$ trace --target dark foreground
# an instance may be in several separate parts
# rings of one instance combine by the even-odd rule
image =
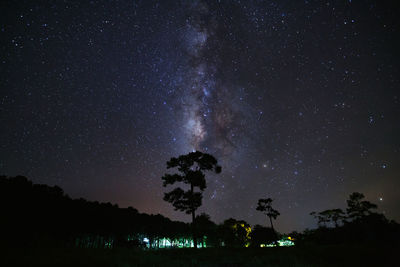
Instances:
[[[242,248],[238,249],[216,248],[200,249],[196,250],[190,249],[178,249],[147,251],[128,249],[55,249],[3,249],[0,265],[5,266],[113,266],[117,267],[140,266],[225,266],[400,266],[400,261],[395,258],[398,249],[381,243],[382,247],[346,246],[324,246],[277,248]]]

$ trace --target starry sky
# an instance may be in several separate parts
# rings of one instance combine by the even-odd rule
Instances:
[[[70,197],[116,203],[122,207],[133,206],[141,212],[162,214],[176,220],[190,221],[190,216],[173,210],[172,206],[162,200],[163,192],[161,177],[166,171],[166,161],[172,157],[198,150],[214,155],[222,166],[222,174],[207,175],[207,187],[200,212],[207,212],[217,224],[230,217],[247,220],[250,224],[267,224],[265,217],[255,210],[258,198],[271,197],[281,214],[275,225],[282,232],[316,227],[310,212],[339,207],[344,209],[347,196],[354,191],[363,192],[388,218],[400,221],[400,68],[398,8],[389,1],[291,1],[243,1],[97,1],[3,1],[0,5],[0,123],[0,173],[7,176],[24,175],[36,182],[61,186]]]

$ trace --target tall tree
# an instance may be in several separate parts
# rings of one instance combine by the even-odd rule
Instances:
[[[268,199],[260,199],[258,200],[258,204],[256,210],[263,212],[269,219],[270,220],[271,228],[274,230],[272,219],[276,219],[280,214],[277,210],[273,209],[271,205],[273,200],[270,198],[266,198]]]
[[[349,197],[347,201],[348,208],[346,210],[349,218],[354,220],[362,218],[373,213],[371,210],[373,209],[377,209],[377,205],[365,200],[362,200],[366,197],[361,193],[357,192],[353,192]]]
[[[171,185],[177,182],[181,182],[190,186],[189,190],[185,191],[179,187],[177,187],[171,191],[164,194],[164,200],[171,203],[175,209],[192,215],[192,223],[194,244],[197,249],[197,244],[195,228],[195,211],[202,205],[202,192],[206,189],[205,171],[212,171],[216,173],[221,173],[221,166],[219,166],[216,159],[211,155],[197,151],[179,156],[178,158],[172,157],[167,163],[167,169],[173,168],[177,168],[178,173],[172,174],[165,174],[162,178],[164,187]],[[200,191],[195,191],[197,189]]]

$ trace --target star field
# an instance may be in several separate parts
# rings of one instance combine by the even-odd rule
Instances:
[[[400,196],[397,191],[400,185],[400,104],[399,33],[398,8],[388,1],[238,1],[61,1],[51,2],[13,1],[1,4],[0,113],[0,175],[26,175],[35,182],[61,186],[70,196],[117,203],[122,207],[133,206],[141,212],[160,213],[171,218],[188,221],[189,217],[176,211],[162,200],[164,190],[161,179],[166,170],[166,162],[171,157],[197,150],[213,154],[222,166],[222,174],[207,177],[208,184],[200,210],[208,213],[216,223],[231,217],[245,220],[252,224],[265,224],[265,217],[254,209],[259,198],[271,197],[281,214],[276,223],[278,231],[300,230],[316,226],[311,211],[345,206],[346,196],[355,191],[361,192],[391,219],[400,220]]]

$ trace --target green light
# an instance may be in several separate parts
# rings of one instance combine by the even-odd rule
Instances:
[[[278,246],[285,247],[293,246],[295,245],[293,241],[292,241],[288,239],[284,238],[282,239],[277,241],[278,244],[277,245],[274,243],[264,244],[260,244],[260,247],[274,247]]]

